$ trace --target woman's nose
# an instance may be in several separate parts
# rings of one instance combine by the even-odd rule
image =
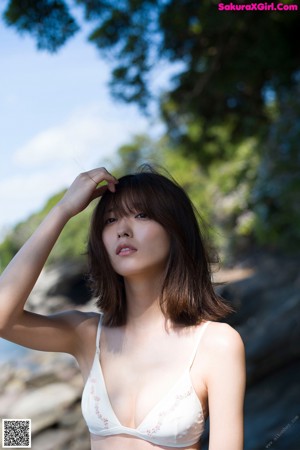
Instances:
[[[129,233],[124,231],[122,232],[118,232],[118,236],[119,238],[124,237],[130,237]]]
[[[132,231],[130,225],[126,219],[127,218],[121,218],[123,219],[119,219],[118,224],[117,233],[119,238],[124,237],[132,237]]]

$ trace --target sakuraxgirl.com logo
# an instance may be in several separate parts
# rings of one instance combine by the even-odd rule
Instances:
[[[231,2],[229,3],[218,3],[218,10],[221,11],[280,11],[284,12],[291,11],[298,11],[298,5],[294,4],[274,3],[275,2],[267,3],[268,2],[242,4],[240,3],[235,3]]]

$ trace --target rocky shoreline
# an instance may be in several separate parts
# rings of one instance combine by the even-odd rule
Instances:
[[[225,321],[238,330],[245,342],[247,363],[247,389],[245,403],[245,443],[244,450],[300,450],[300,427],[299,408],[300,400],[299,383],[300,329],[299,325],[300,283],[299,264],[300,258],[269,255],[254,255],[232,269],[220,271],[216,276],[216,281],[226,281],[225,285],[219,288],[221,294],[236,307],[238,312]],[[90,450],[89,434],[81,412],[80,406],[83,383],[76,361],[70,355],[30,351],[20,360],[1,364],[0,369],[0,418],[30,418],[32,422],[32,450]],[[44,314],[58,310],[74,308],[91,311],[95,309],[92,299],[84,305],[79,305],[78,298],[72,299],[72,292],[78,288],[88,301],[88,291],[84,286],[84,267],[80,265],[66,264],[63,266],[44,271],[27,304],[29,309]],[[206,430],[202,439],[202,450],[208,449],[208,437],[209,421],[206,422]]]
[[[17,419],[31,419],[32,435],[32,450],[90,450],[89,434],[81,413],[80,405],[83,383],[81,375],[74,359],[68,355],[51,353],[36,352],[32,351],[17,364],[12,362],[1,365],[0,382],[0,418]]]

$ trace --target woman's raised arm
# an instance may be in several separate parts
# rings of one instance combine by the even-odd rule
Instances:
[[[52,351],[73,352],[74,338],[74,329],[78,323],[78,313],[47,316],[35,314],[24,310],[25,303],[50,253],[62,230],[69,219],[85,209],[92,200],[102,195],[106,188],[114,192],[117,180],[103,168],[99,168],[80,174],[75,180],[59,203],[54,207],[36,230],[15,256],[0,277],[0,336],[4,338],[25,346],[42,350]],[[104,181],[108,183],[103,186],[97,186]]]

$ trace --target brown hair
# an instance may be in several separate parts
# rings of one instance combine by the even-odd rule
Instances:
[[[116,193],[111,193],[108,189],[104,194],[96,207],[92,218],[88,243],[89,279],[93,292],[97,299],[97,306],[104,314],[104,323],[109,326],[119,326],[126,323],[126,298],[123,277],[117,274],[112,267],[102,239],[105,212],[111,208],[117,211],[120,216],[128,215],[132,211],[144,212],[151,219],[156,221],[162,225],[169,235],[170,239],[170,252],[160,297],[160,303],[163,313],[175,323],[188,326],[198,324],[202,319],[211,320],[217,320],[224,317],[234,311],[214,290],[211,278],[211,260],[206,243],[196,218],[196,212],[190,200],[184,190],[174,181],[149,168],[146,172],[143,170],[134,174],[123,176],[116,186]]]

